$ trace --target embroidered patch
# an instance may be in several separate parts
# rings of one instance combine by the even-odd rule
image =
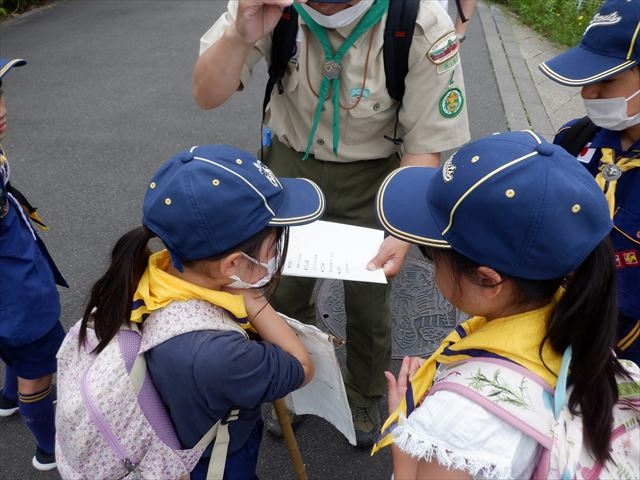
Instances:
[[[461,55],[457,54],[455,56],[450,59],[445,61],[437,66],[437,73],[440,74],[445,73],[451,70],[457,66],[460,62],[460,56]]]
[[[615,252],[615,261],[617,269],[622,269],[626,267],[638,267],[640,264],[638,256],[638,252],[634,250]]]
[[[454,57],[459,52],[459,44],[455,30],[446,34],[435,42],[432,46],[427,55],[430,61],[435,64],[439,65]]]
[[[451,155],[444,163],[442,169],[442,176],[445,183],[446,183],[450,182],[453,178],[453,174],[456,168],[456,167],[453,163],[453,155]]]
[[[590,163],[594,155],[597,150],[596,148],[592,148],[590,147],[591,143],[590,141],[580,152],[577,158],[580,162],[585,163]]]
[[[256,160],[253,164],[259,172],[267,178],[267,179],[273,186],[282,188],[280,183],[276,176],[272,172],[266,165],[259,160]]]
[[[622,21],[622,18],[617,11],[616,11],[609,14],[603,15],[596,13],[587,27],[583,35],[584,36],[590,28],[597,26],[607,26],[614,25]]]
[[[364,99],[366,99],[370,96],[370,92],[368,88],[365,88],[355,87],[350,89],[350,95],[352,98],[355,97],[360,97]]]
[[[457,88],[449,88],[442,96],[439,101],[439,109],[442,116],[446,118],[452,118],[458,115],[462,109],[464,104],[464,99],[461,90]]]

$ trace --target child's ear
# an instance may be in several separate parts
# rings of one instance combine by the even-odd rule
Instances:
[[[229,277],[236,274],[238,269],[240,260],[242,256],[240,252],[235,252],[230,254],[223,258],[220,262],[220,271],[223,276]]]
[[[477,277],[481,286],[486,288],[490,292],[494,295],[500,292],[504,278],[501,275],[493,269],[489,267],[483,266],[477,267]]]

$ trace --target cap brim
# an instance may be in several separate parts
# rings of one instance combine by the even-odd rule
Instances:
[[[539,65],[539,69],[547,76],[560,84],[568,86],[582,86],[599,82],[607,78],[618,74],[638,64],[636,60],[624,60],[594,53],[579,45]]]
[[[14,67],[18,67],[26,65],[27,62],[23,59],[13,59],[8,61],[0,60],[0,81],[6,73]]]
[[[301,178],[278,178],[283,187],[283,201],[277,209],[274,216],[268,224],[272,226],[285,226],[302,225],[316,220],[321,217],[325,209],[325,199],[323,194],[319,187],[313,182],[309,180]]]
[[[428,190],[434,176],[440,174],[440,169],[421,167],[405,167],[394,171],[385,180],[380,187],[376,201],[376,209],[379,220],[383,227],[393,236],[411,243],[440,248],[451,248],[441,233],[442,229],[437,226],[430,207]]]

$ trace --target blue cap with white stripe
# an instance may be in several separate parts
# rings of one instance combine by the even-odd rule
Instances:
[[[635,66],[640,63],[640,0],[606,0],[586,28],[580,44],[539,65],[540,70],[551,79],[561,84],[569,86],[583,86],[602,81]]]
[[[578,160],[561,147],[547,142],[531,130],[490,135],[467,144],[449,158],[440,169],[421,167],[405,167],[392,172],[381,185],[376,201],[377,214],[382,225],[389,233],[405,241],[435,248],[453,249],[477,263],[488,266],[504,274],[534,280],[560,278],[573,271],[608,234],[613,226],[605,197],[593,178]]]
[[[302,225],[316,220],[323,214],[325,207],[324,196],[316,184],[306,179],[298,178],[277,178],[268,167],[250,153],[227,145],[209,145],[195,147],[175,155],[158,170],[148,185],[143,204],[143,216],[142,223],[160,238],[170,251],[175,267],[182,269],[181,262],[211,258],[230,250],[269,226],[283,226]]]

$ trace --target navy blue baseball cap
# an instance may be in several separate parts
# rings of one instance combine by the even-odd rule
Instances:
[[[26,65],[27,62],[23,59],[10,59],[0,58],[0,82],[4,76],[14,67],[18,67]]]
[[[616,75],[640,63],[640,0],[606,0],[586,28],[580,44],[539,65],[539,69],[551,79],[561,84],[569,86],[583,86],[602,81],[609,77]]]
[[[469,143],[451,156],[440,169],[423,167],[405,167],[392,172],[381,185],[376,200],[378,218],[385,229],[392,235],[409,242],[436,248],[453,249],[477,263],[488,266],[504,274],[533,280],[559,278],[575,270],[595,247],[607,236],[613,226],[605,197],[593,178],[577,159],[560,147],[547,142],[531,130],[494,134]]]
[[[149,184],[144,198],[142,223],[162,240],[170,252],[174,265],[182,271],[182,261],[198,260],[213,257],[230,250],[269,226],[285,226],[302,225],[318,219],[324,213],[325,203],[323,194],[316,184],[306,179],[298,178],[277,178],[268,167],[250,153],[227,145],[208,145],[195,147],[177,154],[162,166],[153,177]]]

